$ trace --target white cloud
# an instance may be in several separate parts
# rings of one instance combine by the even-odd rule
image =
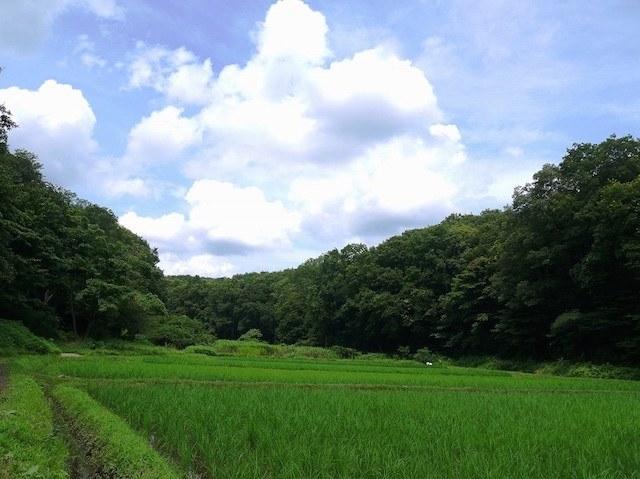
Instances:
[[[145,180],[141,178],[113,178],[107,177],[104,181],[103,186],[103,190],[108,194],[112,196],[119,196],[128,195],[140,197],[147,197],[152,194],[152,190]]]
[[[210,58],[200,63],[194,54],[184,48],[171,50],[158,46],[149,47],[142,42],[138,42],[129,67],[129,73],[128,88],[135,88],[148,87],[166,95],[169,100],[186,104],[204,104],[211,98],[211,84],[213,77],[213,71]]]
[[[76,4],[84,7],[98,16],[104,18],[122,20],[124,17],[124,8],[120,6],[117,0],[67,0],[70,5]]]
[[[293,181],[289,193],[289,200],[304,212],[306,226],[329,240],[337,234],[347,237],[355,234],[364,238],[368,235],[376,238],[396,232],[400,229],[431,221],[437,216],[454,209],[454,198],[458,190],[450,174],[455,165],[455,157],[465,155],[458,144],[452,151],[439,145],[429,145],[420,139],[409,137],[399,137],[371,149],[344,169],[334,172],[328,171],[320,177],[299,177]]]
[[[179,159],[179,155],[187,149],[198,144],[201,139],[201,133],[199,125],[195,120],[182,116],[183,110],[172,106],[168,106],[161,110],[153,112],[135,125],[130,132],[125,157],[126,161],[130,163],[131,169],[137,169],[149,164],[156,164]]]
[[[0,49],[6,49],[16,51],[28,51],[33,49],[45,39],[57,17],[70,8],[82,8],[102,18],[117,20],[124,18],[124,10],[116,0],[49,0],[43,1],[21,0],[19,1],[3,1],[0,7]]]
[[[207,238],[213,241],[239,243],[251,247],[267,247],[289,243],[289,234],[298,230],[299,218],[297,214],[288,211],[280,201],[268,201],[261,190],[255,187],[240,188],[230,183],[204,179],[196,181],[186,195],[186,201],[190,204],[189,223],[194,228],[206,231]]]
[[[172,240],[177,238],[184,233],[186,224],[184,216],[178,213],[170,213],[157,218],[142,217],[133,212],[128,212],[119,218],[119,223],[136,233],[142,235],[148,240],[153,243]]]
[[[111,197],[129,196],[134,197],[153,197],[158,200],[168,193],[174,195],[179,186],[174,182],[156,178],[168,168],[184,159],[184,154],[200,144],[202,132],[198,122],[193,119],[183,116],[183,110],[174,106],[168,106],[160,110],[155,111],[140,120],[129,133],[126,149],[122,157],[101,160],[96,169],[101,178],[98,182],[101,189],[105,194]],[[185,194],[179,193],[180,198]]]
[[[167,275],[197,275],[205,277],[215,277],[228,276],[233,272],[234,268],[233,264],[222,258],[209,254],[200,254],[185,258],[170,253],[162,254],[161,252],[159,265]]]
[[[63,142],[64,148],[81,148],[84,160],[75,162],[79,169],[93,161],[92,182],[108,194],[159,197],[177,189],[167,178],[177,167],[194,182],[180,195],[181,209],[156,217],[139,216],[133,208],[120,218],[121,223],[160,247],[167,271],[182,272],[199,264],[192,259],[199,256],[209,274],[225,274],[230,270],[223,257],[247,258],[261,251],[280,259],[298,257],[297,250],[325,249],[356,237],[369,242],[411,226],[429,223],[453,209],[458,188],[454,179],[466,154],[458,126],[445,123],[434,91],[424,72],[387,45],[377,45],[342,59],[335,59],[327,42],[328,29],[324,16],[298,0],[280,0],[271,7],[255,35],[256,52],[245,65],[227,65],[215,76],[210,59],[202,60],[185,48],[170,49],[138,43],[128,67],[128,89],[153,88],[167,103],[140,120],[130,131],[125,152],[118,158],[96,160],[92,136],[95,117],[80,90],[48,81],[36,92],[11,90],[9,95],[23,102],[14,109],[27,116],[16,119],[27,126],[25,138],[71,139]],[[87,36],[81,36],[76,53],[94,53],[93,45]],[[26,145],[37,152],[48,151],[48,145]],[[67,136],[49,133],[68,124]],[[46,159],[47,169],[55,162]]]
[[[193,257],[207,258],[207,276],[214,273],[225,274],[231,270],[230,263],[222,263],[210,254],[215,253],[216,257],[243,255],[257,251],[273,251],[291,246],[291,237],[299,230],[300,216],[295,212],[289,211],[281,202],[268,200],[260,189],[253,187],[242,188],[229,183],[204,179],[195,182],[184,196],[188,211],[186,215],[176,212],[166,214],[156,218],[141,216],[132,211],[127,212],[118,219],[121,224],[146,239],[163,253],[165,271],[171,274],[179,274],[195,264]]]
[[[256,52],[245,65],[226,65],[215,75],[209,60],[202,61],[185,48],[138,45],[129,66],[129,88],[154,88],[170,104],[202,104],[201,110],[186,118],[182,109],[170,105],[151,114],[132,129],[125,157],[151,166],[174,159],[185,165],[183,172],[194,181],[184,198],[184,212],[146,219],[129,212],[120,221],[177,256],[186,249],[192,254],[249,254],[254,249],[266,249],[278,254],[301,247],[301,241],[311,250],[321,244],[321,249],[357,237],[370,242],[410,226],[432,222],[454,209],[454,197],[459,191],[453,178],[466,156],[458,126],[444,123],[434,90],[424,72],[387,45],[378,45],[337,60],[327,44],[328,28],[324,16],[298,0],[281,0],[271,6],[255,34]]]
[[[281,60],[307,63],[312,64],[320,64],[331,55],[326,40],[328,29],[324,16],[319,12],[313,11],[310,7],[300,0],[280,0],[271,6],[267,12],[265,20],[260,26],[257,38],[258,56],[269,61],[277,61]]]
[[[62,84],[52,80],[47,80],[36,90],[31,90],[12,87],[0,91],[0,102],[5,104],[12,112],[19,126],[10,133],[9,143],[14,148],[24,148],[37,153],[44,166],[44,170],[49,179],[66,186],[74,184],[84,173],[97,148],[93,135],[96,118],[91,107],[81,91],[67,84]]]
[[[95,53],[95,45],[86,34],[78,35],[77,44],[74,50],[74,54],[78,55],[82,64],[89,68],[98,67],[102,68],[107,65],[107,61]]]

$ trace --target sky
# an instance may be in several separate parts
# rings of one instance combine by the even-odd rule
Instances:
[[[584,1],[354,0],[233,0],[46,0],[0,0],[0,101],[10,109],[20,127],[10,134],[10,148],[25,148],[39,155],[47,179],[113,211],[121,223],[159,249],[160,265],[166,274],[195,274],[214,277],[252,271],[280,270],[355,241],[373,245],[403,230],[435,224],[451,213],[475,213],[509,204],[514,187],[526,183],[544,163],[558,163],[572,143],[600,142],[612,134],[640,136],[640,2],[633,0]]]

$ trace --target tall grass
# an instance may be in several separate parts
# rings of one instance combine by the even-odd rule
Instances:
[[[343,389],[300,389],[287,387],[249,388],[175,384],[153,385],[100,384],[89,386],[90,393],[157,442],[163,451],[177,458],[184,467],[215,478],[318,478],[341,477],[368,478],[505,478],[640,477],[640,396],[628,393],[594,394],[535,393],[531,394],[393,391],[374,391]]]

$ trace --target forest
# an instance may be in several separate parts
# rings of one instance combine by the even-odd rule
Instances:
[[[148,339],[183,346],[218,338],[235,339],[254,329],[267,342],[342,347],[373,352],[408,353],[424,347],[447,356],[493,355],[507,358],[568,359],[640,365],[640,138],[612,136],[599,144],[573,144],[558,165],[548,164],[535,174],[532,182],[514,190],[512,203],[503,209],[449,216],[439,224],[404,232],[373,247],[355,243],[331,251],[286,271],[243,274],[229,278],[165,277],[158,266],[158,252],[120,224],[112,211],[85,201],[46,180],[34,153],[10,150],[6,133],[15,126],[6,107],[0,113],[0,318],[19,320],[36,333],[53,338],[60,334],[96,338]]]
[[[193,317],[209,325],[220,338],[235,338],[250,329],[259,329],[267,341],[346,346],[361,350],[392,352],[426,347],[450,356],[473,355],[496,355],[504,357],[559,358],[638,363],[640,355],[640,141],[631,137],[610,138],[599,144],[575,144],[558,165],[545,165],[534,177],[534,182],[514,190],[512,204],[502,210],[487,210],[478,215],[452,215],[437,225],[408,231],[371,248],[357,243],[333,250],[294,269],[273,273],[252,273],[229,278],[167,277],[166,300],[169,310]]]

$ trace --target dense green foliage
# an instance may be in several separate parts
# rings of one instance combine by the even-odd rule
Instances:
[[[167,278],[167,306],[170,311],[196,318],[212,327],[219,337],[236,339],[251,329],[259,329],[267,341],[321,345],[338,345],[369,351],[412,353],[423,347],[452,356],[475,355],[499,355],[504,357],[563,358],[637,364],[640,360],[640,168],[640,139],[612,137],[600,144],[574,144],[560,165],[547,165],[535,175],[532,183],[516,189],[511,207],[475,215],[452,215],[438,225],[406,232],[372,248],[357,244],[331,251],[292,270],[275,273],[255,273],[220,279],[179,277]]]
[[[11,377],[6,390],[0,390],[0,479],[68,479],[65,462],[67,453],[61,440],[54,435],[52,413],[41,389],[33,379],[26,376],[16,375]]]
[[[182,348],[193,345],[205,345],[213,342],[215,338],[202,322],[183,315],[164,314],[166,315],[148,316],[144,321],[141,329],[142,337],[157,345],[164,345]]]
[[[60,327],[90,336],[132,336],[138,329],[150,297],[162,296],[162,273],[157,267],[157,253],[143,240],[118,224],[117,219],[111,211],[78,199],[71,193],[46,182],[42,177],[41,168],[34,155],[25,151],[10,152],[6,145],[6,128],[0,137],[0,317],[23,321],[31,330],[53,337]]]
[[[119,479],[171,479],[180,477],[166,461],[143,439],[128,427],[124,421],[97,403],[83,391],[67,386],[57,386],[53,392],[53,396],[59,403],[65,417],[69,420],[73,434],[80,439],[91,455],[90,460],[99,464],[104,476]]]
[[[22,323],[15,321],[8,321],[0,319],[0,355],[10,355],[20,353],[37,353],[41,354],[52,353],[57,353],[61,350],[53,343],[35,335],[25,327]]]

